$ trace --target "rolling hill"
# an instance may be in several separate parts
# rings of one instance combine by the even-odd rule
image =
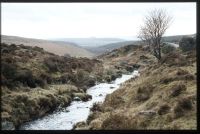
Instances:
[[[115,49],[125,46],[135,44],[137,44],[138,41],[124,41],[122,42],[112,43],[97,47],[85,47],[85,49],[89,50],[91,52],[97,54],[95,55],[100,55],[106,52],[109,52]]]
[[[37,46],[43,48],[45,50],[50,52],[61,56],[67,54],[73,57],[87,57],[91,58],[93,55],[94,54],[90,52],[79,46],[74,43],[58,41],[53,41],[38,39],[26,38],[14,36],[1,35],[1,41],[2,43],[13,44],[13,43],[18,45],[21,44],[28,46]]]
[[[117,38],[100,38],[93,37],[89,38],[63,38],[51,39],[57,41],[71,42],[76,44],[82,47],[97,47],[112,43],[120,42],[125,41],[125,40]]]
[[[118,48],[130,45],[138,45],[142,42],[141,41],[135,40],[130,40],[128,41],[123,41],[111,43],[105,45],[99,46],[85,46],[84,48],[97,55],[100,55],[106,52],[110,52],[115,49],[119,49]],[[179,41],[180,41],[182,37],[187,36],[195,37],[196,35],[197,34],[193,34],[191,35],[182,35],[168,36],[164,36],[162,40],[162,41],[170,44],[176,47],[178,47],[177,45]]]
[[[171,36],[167,36],[163,37],[163,40],[162,41],[164,42],[177,43],[181,40],[182,37],[187,36],[195,37],[196,35],[197,34],[192,34],[190,35],[179,35]]]

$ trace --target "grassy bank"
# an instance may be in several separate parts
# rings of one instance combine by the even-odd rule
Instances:
[[[21,89],[17,89],[14,91],[10,91],[8,88],[4,87],[2,93],[2,110],[3,112],[1,113],[2,121],[12,121],[17,128],[21,123],[35,119],[45,115],[46,114],[53,111],[54,110],[59,107],[63,107],[69,105],[73,98],[75,93],[80,93],[84,94],[84,91],[81,91],[76,87],[72,85],[52,85],[47,88],[49,89],[43,89],[39,87],[34,89],[35,90],[28,88]]]
[[[13,129],[19,126],[23,123],[40,117],[46,115],[59,107],[64,107],[69,105],[73,98],[77,97],[84,101],[86,101],[92,97],[88,95],[87,96],[86,91],[89,87],[94,86],[98,82],[110,82],[118,77],[120,77],[123,72],[119,69],[105,68],[102,62],[96,59],[78,58],[59,56],[53,54],[45,51],[42,48],[11,44],[11,45],[1,43],[1,61],[2,65],[1,74],[1,94],[2,92],[1,98],[2,102],[1,103],[2,108],[1,112],[2,126],[3,129]]]
[[[78,123],[75,127],[75,129],[104,129],[108,130],[119,129],[140,129],[144,130],[153,129],[197,129],[197,122],[196,113],[197,109],[196,104],[196,94],[197,90],[196,83],[196,54],[195,50],[184,52],[178,49],[171,53],[164,55],[162,60],[158,62],[154,59],[148,53],[145,49],[141,47],[134,51],[128,53],[123,58],[122,54],[114,58],[113,57],[113,62],[118,61],[117,63],[124,58],[128,58],[129,62],[134,62],[141,65],[140,71],[141,75],[140,77],[132,79],[126,82],[117,90],[111,94],[107,96],[103,104],[95,104],[92,109],[90,116],[88,118],[87,122]]]

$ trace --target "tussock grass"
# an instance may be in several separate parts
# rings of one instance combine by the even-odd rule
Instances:
[[[196,74],[195,76],[196,70],[195,55],[192,55],[192,53],[183,53],[177,50],[170,55],[166,55],[163,59],[161,63],[154,62],[140,68],[141,76],[135,79],[131,79],[125,83],[121,85],[119,89],[114,92],[106,97],[105,102],[100,106],[104,109],[102,111],[98,111],[98,114],[93,113],[93,117],[88,123],[87,128],[94,129],[140,129],[144,130],[153,129],[170,129],[174,130],[179,129],[197,129],[196,106]],[[135,52],[134,57],[130,57],[136,61],[140,58],[141,55]],[[118,56],[116,61],[120,61],[120,57]],[[147,59],[142,56],[142,61]],[[147,113],[151,111],[156,114]],[[150,56],[148,60],[153,59]],[[188,59],[185,57],[190,57]],[[92,123],[94,120],[94,124]]]
[[[59,106],[64,106],[68,105],[71,101],[73,96],[72,93],[80,92],[79,91],[76,86],[70,85],[53,85],[48,89],[36,88],[32,90],[25,92],[21,91],[13,92],[13,91],[9,94],[2,96],[2,120],[8,120],[14,122],[14,125],[17,126],[22,123],[30,120],[36,118],[43,116],[49,112],[53,111],[54,110]]]

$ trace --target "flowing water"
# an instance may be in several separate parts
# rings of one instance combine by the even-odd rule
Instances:
[[[80,101],[71,101],[73,102],[69,106],[65,108],[61,111],[55,111],[55,112],[44,117],[36,120],[34,121],[28,122],[24,124],[19,128],[22,130],[70,130],[72,129],[74,124],[81,121],[86,121],[90,111],[90,109],[93,105],[95,103],[99,102],[103,102],[105,99],[106,95],[111,93],[119,88],[120,84],[121,84],[133,77],[139,76],[139,75],[138,71],[135,71],[129,75],[122,75],[122,77],[117,79],[111,83],[101,83],[96,85],[92,87],[87,90],[87,94],[92,95],[92,99],[86,102]]]

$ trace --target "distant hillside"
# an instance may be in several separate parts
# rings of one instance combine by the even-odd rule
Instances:
[[[193,37],[197,35],[195,34],[191,34],[193,35],[179,35],[171,36],[167,36],[163,37],[163,42],[169,42],[174,43],[178,43],[182,37],[186,36],[190,36]]]
[[[129,45],[136,44],[139,42],[137,41],[124,41],[122,42],[112,43],[105,45],[97,47],[85,47],[85,48],[93,53],[97,54],[95,55],[100,55],[106,52],[109,52],[115,49],[125,46]]]
[[[43,40],[39,39],[26,38],[14,36],[11,36],[1,35],[1,42],[9,44],[13,44],[12,43],[19,45],[19,44],[23,44],[27,46],[37,46],[43,48],[45,50],[50,52],[61,56],[62,55],[69,54],[70,56],[77,57],[92,57],[93,55],[92,53],[88,51],[81,47],[80,47],[73,43],[68,42],[56,41]]]
[[[86,47],[97,47],[112,43],[120,42],[125,41],[125,40],[117,38],[60,38],[56,39],[52,39],[56,41],[72,42],[78,44],[79,46]]]
[[[112,50],[117,49],[124,46],[132,45],[135,44],[133,45],[138,45],[142,42],[141,41],[133,40],[131,41],[124,41],[113,43],[111,43],[101,46],[87,47],[83,47],[85,48],[91,52],[97,55],[100,55],[107,52],[111,52]],[[163,40],[161,41],[165,42],[170,43],[170,44],[176,46],[174,47],[178,47],[177,45],[179,41],[180,41],[183,36],[191,36],[193,37],[197,35],[195,34],[191,34],[193,35],[183,35],[167,36],[163,37]]]

